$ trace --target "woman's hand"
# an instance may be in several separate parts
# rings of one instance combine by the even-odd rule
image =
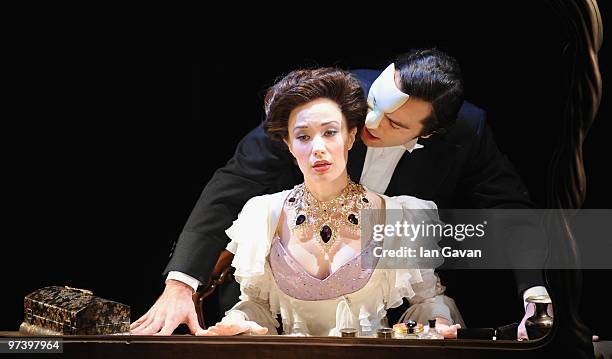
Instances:
[[[461,328],[460,324],[449,325],[450,323],[446,318],[436,317],[436,330],[439,334],[443,335],[445,339],[457,339],[457,329]]]
[[[457,337],[457,330],[462,326],[459,324],[448,325],[444,324],[437,324],[436,326],[436,330],[442,335],[443,335],[445,339],[456,339]]]
[[[250,333],[263,335],[267,333],[268,329],[259,325],[255,322],[246,320],[243,314],[237,313],[231,313],[224,317],[220,322],[215,325],[210,327],[207,329],[196,332],[196,335],[201,336],[215,336],[222,335],[229,336],[244,333]]]

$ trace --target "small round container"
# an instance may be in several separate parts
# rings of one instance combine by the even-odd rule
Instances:
[[[357,329],[353,328],[344,328],[340,330],[341,336],[341,337],[346,338],[355,338],[357,335]]]
[[[377,330],[377,337],[380,338],[393,338],[393,329],[387,327],[383,327],[378,329]]]

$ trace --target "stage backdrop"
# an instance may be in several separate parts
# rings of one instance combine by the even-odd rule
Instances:
[[[529,1],[519,5],[512,2],[446,7],[437,3],[425,8],[354,9],[341,15],[316,11],[308,14],[275,16],[244,22],[227,17],[223,25],[209,25],[205,18],[192,29],[167,29],[157,23],[140,26],[135,19],[119,24],[89,27],[84,31],[58,24],[42,28],[15,58],[12,101],[15,129],[3,134],[18,140],[7,153],[9,210],[1,254],[4,281],[1,299],[0,329],[15,330],[23,317],[23,296],[43,286],[64,285],[89,289],[99,296],[131,305],[133,321],[147,310],[164,288],[161,274],[172,246],[206,182],[232,155],[237,142],[263,119],[262,95],[275,78],[301,66],[338,66],[348,69],[366,68],[383,69],[395,55],[416,47],[436,47],[456,57],[464,71],[466,99],[486,110],[499,147],[512,160],[538,206],[544,206],[547,168],[555,141],[553,129],[559,121],[563,99],[559,91],[563,75],[561,57],[563,36],[554,13],[543,3]],[[607,89],[611,58],[607,38],[599,57],[605,93],[599,115],[584,145],[588,186],[586,208],[607,208],[611,199],[609,166],[610,98]],[[492,273],[486,279],[496,283],[491,302],[471,301],[462,302],[466,322],[471,326],[496,326],[520,319],[520,310],[511,273]],[[605,319],[612,317],[599,298],[599,287],[611,272],[585,272],[582,316],[598,333],[605,333]],[[448,284],[450,291],[475,291],[483,285],[469,282]],[[605,25],[609,24],[610,4],[600,3]],[[499,308],[497,316],[489,316],[493,308]]]

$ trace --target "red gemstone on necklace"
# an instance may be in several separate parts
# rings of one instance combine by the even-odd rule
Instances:
[[[321,228],[320,235],[324,243],[328,243],[332,236],[332,231],[330,227],[326,225],[325,225]]]
[[[300,225],[304,222],[306,218],[305,215],[302,214],[298,216],[296,220],[296,225]]]

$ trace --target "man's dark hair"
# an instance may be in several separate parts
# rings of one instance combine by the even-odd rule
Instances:
[[[433,107],[432,112],[424,121],[424,128],[421,135],[427,135],[435,132],[441,134],[445,132],[455,124],[458,113],[463,101],[463,82],[460,68],[456,60],[443,52],[436,49],[414,49],[407,53],[398,56],[394,62],[396,70],[400,70],[401,91],[416,98],[429,102]]]
[[[316,69],[302,69],[293,71],[285,76],[269,89],[265,97],[264,102],[266,117],[264,124],[265,131],[272,139],[279,140],[288,139],[288,128],[289,116],[292,110],[302,105],[320,98],[327,98],[337,103],[346,120],[348,131],[357,128],[359,132],[364,124],[367,111],[367,104],[363,90],[358,80],[349,72],[336,68],[318,68]]]

